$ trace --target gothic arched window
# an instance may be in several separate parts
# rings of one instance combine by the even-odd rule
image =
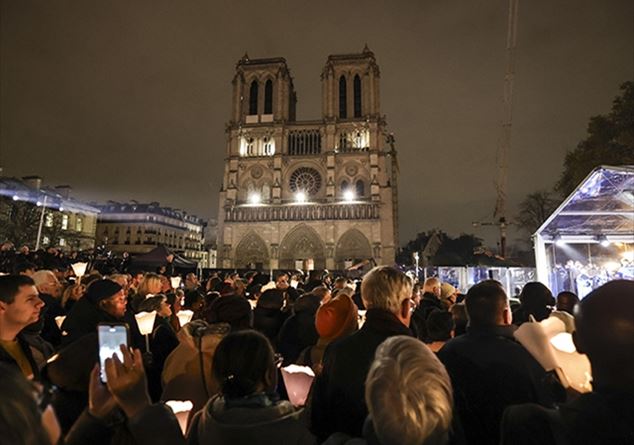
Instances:
[[[249,115],[258,115],[258,84],[256,80],[253,80],[250,86],[249,99]]]
[[[348,183],[345,179],[341,184],[341,191],[342,193],[346,191],[348,188]]]
[[[339,80],[339,118],[347,118],[347,86],[345,77],[342,75]]]
[[[354,100],[354,117],[361,117],[362,113],[361,85],[361,80],[359,75],[355,75],[353,84]]]
[[[363,181],[362,180],[358,180],[356,183],[356,196],[359,197],[363,197],[365,194],[365,185]]]
[[[265,86],[264,109],[264,114],[272,114],[273,112],[273,85],[271,80],[270,79],[266,81]]]

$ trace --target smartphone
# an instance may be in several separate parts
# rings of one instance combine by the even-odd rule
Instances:
[[[99,360],[100,360],[100,378],[103,383],[106,383],[107,379],[105,371],[105,360],[112,357],[115,352],[122,362],[123,358],[120,348],[120,345],[128,346],[129,329],[126,323],[99,323],[98,328]]]

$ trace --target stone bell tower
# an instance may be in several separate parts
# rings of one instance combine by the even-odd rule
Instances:
[[[248,124],[267,123],[275,121],[295,121],[296,96],[291,76],[284,58],[277,58],[250,60],[246,53],[238,62],[236,68],[236,73],[232,82],[233,86],[233,103],[232,124]]]

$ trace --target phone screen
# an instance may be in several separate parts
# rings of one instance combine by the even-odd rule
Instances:
[[[100,367],[100,373],[101,381],[105,383],[107,379],[105,371],[105,360],[112,357],[115,352],[122,362],[123,358],[120,348],[121,344],[128,346],[128,337],[127,326],[123,324],[119,325],[106,325],[100,324],[98,327],[99,351]]]

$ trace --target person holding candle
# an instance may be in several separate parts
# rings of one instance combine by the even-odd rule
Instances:
[[[506,445],[538,445],[579,444],[583,445],[634,444],[634,280],[617,280],[607,283],[589,294],[575,307],[576,325],[573,341],[578,352],[587,354],[592,368],[592,391],[581,395],[571,392],[571,400],[555,409],[548,409],[535,404],[518,405],[507,408],[503,415],[501,444]]]
[[[315,439],[299,419],[300,411],[296,410],[288,401],[279,401],[274,391],[277,383],[277,370],[273,349],[265,336],[255,331],[241,331],[230,334],[221,341],[214,356],[213,365],[213,375],[220,384],[220,393],[210,399],[204,408],[195,415],[188,430],[188,443],[192,445],[215,444],[213,445],[302,444],[310,445],[316,443]]]

